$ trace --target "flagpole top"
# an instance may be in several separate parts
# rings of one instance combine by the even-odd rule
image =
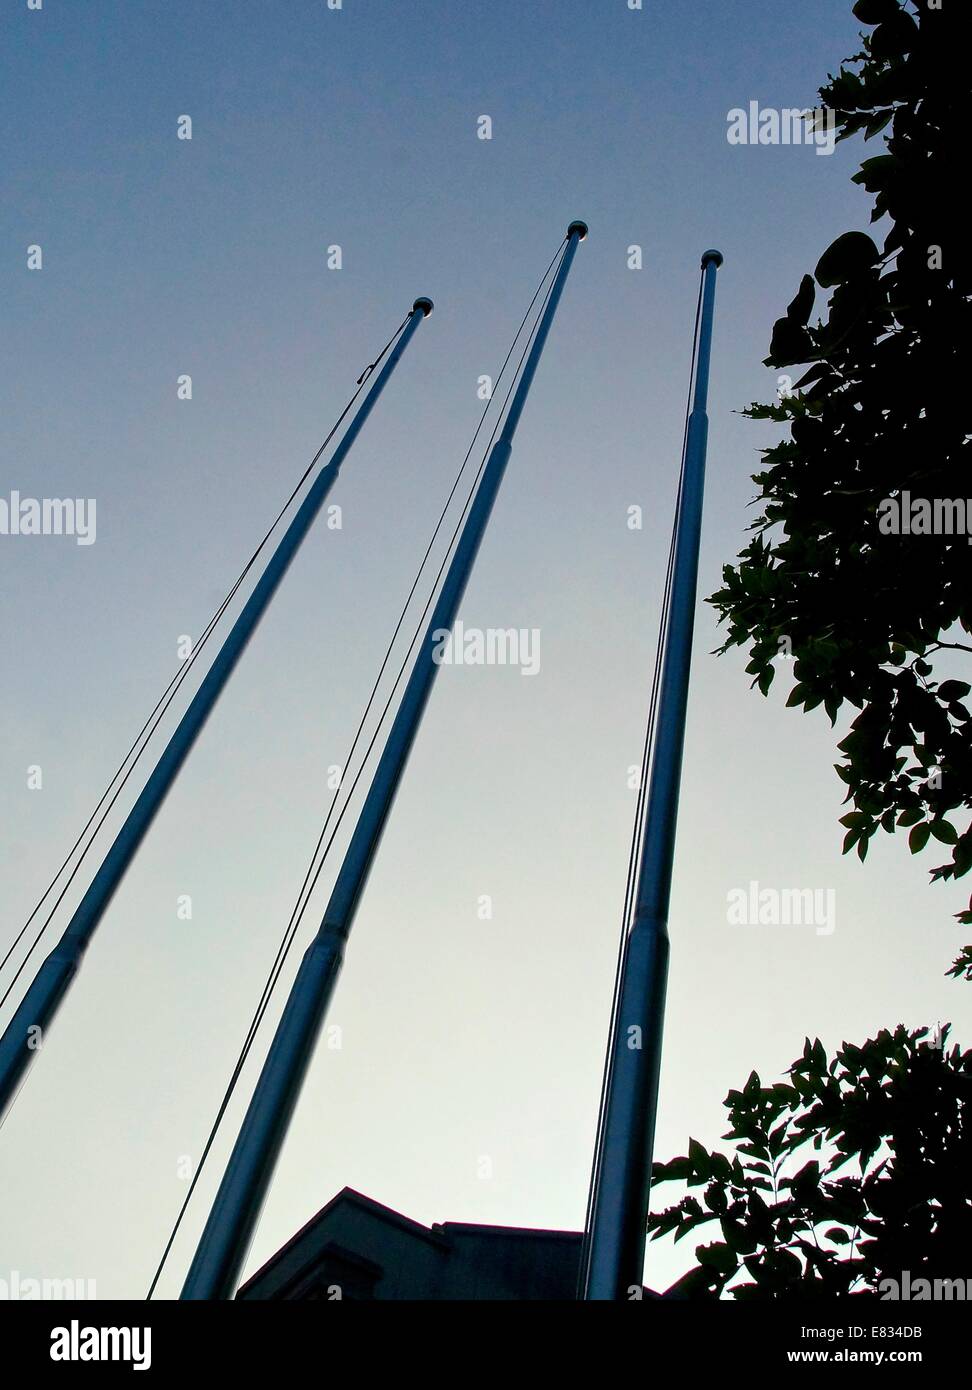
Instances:
[[[582,221],[578,220],[572,222],[567,229],[567,238],[569,239],[573,234],[577,234],[579,240],[584,240],[588,234],[589,229],[587,224]]]
[[[434,307],[433,302],[430,298],[422,296],[416,299],[413,305],[413,312],[420,310],[426,318],[433,312]]]
[[[717,250],[710,249],[703,254],[701,264],[703,271],[709,263],[713,263],[717,268],[721,267],[724,262],[724,258],[721,252]]]

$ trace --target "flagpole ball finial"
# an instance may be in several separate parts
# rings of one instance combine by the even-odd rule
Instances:
[[[711,249],[706,251],[703,255],[701,265],[704,270],[711,261],[717,268],[721,267],[724,262],[724,258],[721,252]]]
[[[434,307],[433,302],[430,298],[422,296],[416,299],[413,305],[413,312],[420,310],[426,318],[432,313]]]
[[[585,222],[579,220],[571,223],[568,228],[567,233],[568,240],[575,232],[580,240],[584,240],[588,234],[589,228]]]

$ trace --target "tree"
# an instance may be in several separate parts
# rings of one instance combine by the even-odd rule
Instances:
[[[972,503],[970,434],[965,386],[972,364],[972,272],[955,204],[955,186],[964,158],[971,6],[946,0],[932,8],[928,0],[858,0],[853,14],[873,31],[863,37],[863,49],[820,89],[823,103],[835,112],[839,139],[883,134],[885,152],[865,160],[854,179],[873,197],[872,219],[885,233],[881,249],[864,231],[848,231],[830,246],[774,328],[767,365],[779,369],[808,366],[794,389],[772,404],[753,404],[745,414],[788,426],[788,437],[763,452],[765,469],[756,475],[760,511],[738,564],[724,567],[722,588],[709,599],[729,629],[722,651],[748,643],[752,682],[766,695],[783,652],[796,658],[788,706],[824,707],[833,725],[845,703],[859,711],[842,743],[836,771],[847,787],[844,854],[855,848],[863,861],[876,830],[906,829],[912,854],[934,842],[950,850],[949,859],[931,870],[932,880],[962,877],[972,865],[972,715],[965,701],[971,686],[954,672],[972,653]],[[967,947],[948,973],[972,978],[972,947]],[[818,288],[830,292],[826,319],[811,323]],[[958,919],[972,924],[972,898]]]
[[[776,1299],[881,1294],[885,1279],[962,1279],[964,1284],[972,1235],[972,1051],[945,1050],[947,1027],[928,1042],[927,1029],[910,1032],[901,1026],[857,1047],[845,1042],[831,1061],[819,1040],[807,1043],[783,1082],[765,1088],[754,1071],[741,1091],[730,1091],[726,1101],[736,1153],[731,1157],[690,1140],[687,1155],[653,1167],[653,1186],[676,1180],[703,1190],[701,1203],[691,1192],[667,1209],[649,1216],[648,1229],[654,1239],[673,1232],[677,1241],[707,1223],[718,1222],[722,1239],[695,1248],[697,1264],[674,1288],[680,1296]],[[810,1143],[818,1156],[800,1165],[795,1155]],[[855,1160],[856,1173],[840,1173]]]

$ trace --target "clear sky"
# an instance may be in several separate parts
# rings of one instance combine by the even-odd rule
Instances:
[[[540,673],[530,679],[511,666],[443,668],[360,911],[332,1012],[343,1046],[317,1052],[250,1258],[251,1271],[346,1183],[414,1218],[577,1228],[582,1222],[634,801],[627,769],[639,762],[680,444],[700,252],[721,247],[701,595],[743,544],[757,449],[774,435],[734,413],[776,389],[764,358],[772,324],[834,236],[868,221],[867,197],[849,182],[861,148],[730,147],[725,136],[732,107],[812,107],[819,83],[859,46],[849,0],[783,7],[775,0],[533,0],[287,0],[95,0],[83,6],[10,0],[2,15],[5,196],[0,206],[2,495],[96,498],[98,540],[0,536],[2,938],[12,939],[176,666],[179,636],[199,632],[344,403],[357,376],[420,293],[436,301],[346,465],[338,492],[344,529],[313,531],[103,924],[45,1049],[0,1134],[0,1275],[94,1278],[103,1297],[143,1297],[186,1185],[287,919],[328,799],[327,767],[341,761],[425,541],[478,418],[477,379],[496,370],[542,271],[572,217],[588,222],[461,616],[467,625],[540,629]],[[723,1132],[722,1097],[754,1068],[775,1077],[816,1033],[829,1047],[888,1025],[960,1021],[968,996],[941,975],[962,939],[955,888],[931,887],[902,840],[874,840],[866,866],[841,857],[835,736],[824,717],[783,710],[788,676],[768,703],[749,690],[740,654],[716,660],[712,610],[700,604],[671,920],[673,955],[656,1155]],[[749,885],[834,890],[836,930],[728,925],[727,894]],[[240,1114],[235,1108],[160,1289],[176,1295]],[[653,1255],[646,1279],[663,1286],[686,1265],[683,1251]],[[176,399],[180,375],[192,375],[192,401]],[[43,270],[27,270],[30,245],[42,246]],[[644,508],[644,529],[627,528],[630,506]],[[192,141],[176,138],[181,115],[192,116]],[[644,269],[628,269],[630,246],[643,247]]]

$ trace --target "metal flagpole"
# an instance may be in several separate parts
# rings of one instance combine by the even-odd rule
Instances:
[[[57,945],[43,963],[0,1040],[0,1117],[9,1105],[82,961],[83,954],[116,890],[299,547],[338,476],[339,469],[420,322],[432,312],[432,301],[423,297],[415,301],[403,331],[349,425],[330,462],[320,472],[292,520],[125,821]]]
[[[642,846],[632,919],[624,945],[621,981],[613,1028],[603,1123],[595,1170],[589,1252],[583,1293],[587,1300],[621,1300],[641,1292],[669,948],[667,928],[694,623],[708,425],[706,412],[717,270],[724,260],[718,251],[707,251],[702,260],[703,291],[693,407],[688,422],[683,483],[677,521],[670,604]]]
[[[182,1291],[182,1300],[231,1299],[342,963],[344,946],[438,669],[435,654],[443,632],[451,630],[512,450],[512,441],[579,241],[588,233],[585,223],[573,222],[568,230],[566,248],[499,438],[493,447],[445,578],[317,934],[302,959]]]

